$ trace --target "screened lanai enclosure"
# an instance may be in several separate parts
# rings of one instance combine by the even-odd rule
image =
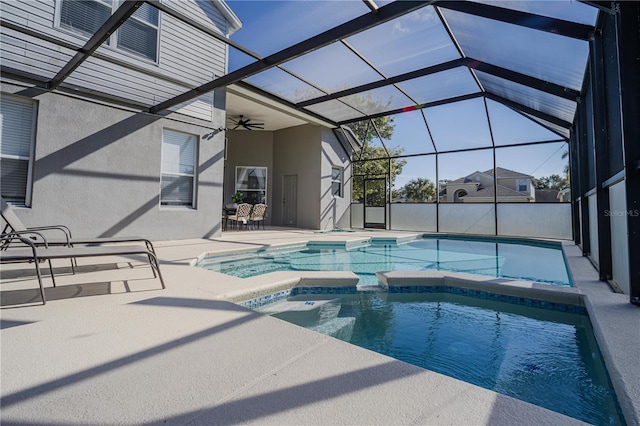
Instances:
[[[583,82],[589,54],[589,36],[594,30],[599,9],[583,4],[564,3],[545,9],[544,5],[515,2],[517,12],[477,3],[440,2],[423,8],[411,3],[398,4],[403,14],[359,33],[342,37],[328,45],[246,79],[251,84],[284,97],[291,102],[339,124],[340,139],[353,152],[351,226],[499,235],[520,235],[572,239],[568,157],[568,140]],[[523,18],[536,11],[547,15],[543,22]],[[325,63],[336,64],[328,73]]]
[[[158,89],[143,95],[140,87],[121,88],[141,111],[155,118],[187,106],[197,112],[208,94],[227,89],[255,94],[280,110],[295,111],[331,130],[350,166],[331,171],[332,195],[350,200],[349,219],[350,227],[575,240],[599,271],[601,280],[610,280],[636,303],[640,300],[640,265],[631,259],[640,259],[640,134],[638,2],[614,1],[366,1],[290,2],[287,16],[266,15],[258,24],[265,36],[239,41],[242,30],[229,37],[180,11],[180,2],[127,1],[108,7],[103,17],[95,11],[110,2],[85,2],[85,33],[93,34],[82,48],[58,41],[12,19],[3,5],[2,29],[41,39],[74,53],[64,67],[40,73],[36,66],[20,71],[9,53],[3,56],[2,74],[30,79],[47,90],[63,89],[70,80],[75,91],[84,84],[78,75],[94,52],[122,26],[116,44],[131,52],[158,58],[158,51],[145,51],[139,44],[170,31],[177,22],[188,27],[177,42],[191,63],[191,83],[181,90],[176,78],[142,67],[129,67],[131,72],[152,74]],[[210,52],[228,56],[224,67],[211,67],[196,58]],[[188,42],[205,36],[214,41],[209,45]],[[158,13],[173,20],[160,29]],[[100,84],[91,82],[91,94],[100,92]],[[101,53],[98,59],[123,65]],[[229,130],[219,125],[210,135]]]
[[[256,61],[218,79],[219,83],[233,82],[331,122],[339,139],[352,158],[350,227],[490,235],[537,237],[576,240],[599,270],[602,280],[610,280],[627,292],[635,281],[635,299],[640,272],[627,260],[640,257],[637,215],[638,189],[631,183],[638,180],[638,60],[637,5],[621,2],[533,1],[502,1],[366,2],[343,3],[339,9],[326,5],[327,31],[288,47],[262,40],[249,45],[267,57],[252,55]],[[236,55],[236,64],[251,63],[246,51]]]

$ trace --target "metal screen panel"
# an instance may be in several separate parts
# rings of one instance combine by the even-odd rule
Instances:
[[[260,73],[250,77],[244,80],[266,91],[295,103],[325,95],[327,94],[309,85],[297,78],[278,68],[271,68]]]
[[[470,0],[475,2],[492,5],[499,7],[512,9],[533,14],[575,22],[595,26],[598,14],[598,9],[582,3],[578,1],[566,0],[542,1],[495,0]]]
[[[332,100],[306,107],[306,109],[335,121],[346,120],[365,116],[366,115],[345,104],[337,100]]]
[[[294,73],[315,86],[329,93],[335,92],[379,80],[382,77],[354,53],[341,43],[337,42],[284,63],[282,68]]]
[[[492,147],[492,142],[483,100],[479,98],[425,109],[424,114],[436,147],[439,152],[472,148]]]
[[[391,111],[406,107],[415,106],[414,102],[399,90],[393,86],[386,86],[380,88],[371,90],[364,92],[339,98],[343,102],[362,112],[367,115],[371,115],[379,113]]]
[[[497,102],[491,100],[487,100],[487,104],[493,137],[496,146],[522,143],[548,141],[558,140],[559,136],[536,122]]]
[[[388,77],[401,74],[461,57],[440,21],[433,7],[429,6],[400,17],[348,38],[346,41],[352,46],[379,70]]]
[[[471,73],[467,67],[459,67],[454,69],[445,71],[405,81],[397,84],[397,85],[418,103],[426,103],[468,94],[479,92],[480,90]]]
[[[421,110],[414,110],[403,113],[394,115],[392,117],[396,127],[389,137],[384,139],[385,145],[391,148],[396,147],[402,150],[402,155],[406,155],[428,153],[434,153],[434,147],[423,117]]]
[[[557,35],[449,10],[443,10],[442,12],[466,56],[497,66],[577,90],[581,89],[589,52],[588,42]]]
[[[502,97],[509,100],[534,109],[572,123],[575,114],[577,103],[533,88],[482,72],[476,71],[478,78],[486,91]]]

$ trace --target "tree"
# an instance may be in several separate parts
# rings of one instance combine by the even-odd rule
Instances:
[[[553,189],[560,190],[565,188],[569,186],[568,178],[555,174],[546,177],[536,178],[536,189]]]
[[[567,163],[564,168],[564,173],[567,183],[566,187],[567,186],[568,186],[570,182],[570,167],[569,163]],[[569,156],[569,152],[567,148],[562,154],[561,158],[563,159],[567,159]]]
[[[422,178],[417,178],[411,180],[405,184],[401,191],[406,197],[414,202],[430,202],[435,200],[436,194],[436,188],[433,182],[428,179]]]
[[[397,176],[401,174],[403,168],[406,163],[406,160],[395,158],[387,159],[390,157],[399,155],[403,152],[404,148],[390,148],[386,150],[382,147],[375,147],[367,143],[362,148],[360,157],[353,164],[352,200],[355,202],[364,202],[364,179],[381,178],[391,179],[386,181],[386,185],[383,190],[380,186],[373,188],[366,188],[369,203],[382,204],[386,202],[386,193],[393,185]],[[388,170],[391,165],[391,171]]]
[[[384,116],[349,124],[348,126],[363,145],[361,150],[354,158],[352,173],[353,177],[352,188],[352,201],[357,202],[364,202],[365,197],[364,190],[364,179],[377,178],[387,178],[386,187],[367,188],[367,196],[370,203],[382,204],[386,203],[386,195],[393,186],[396,177],[400,175],[407,160],[395,158],[389,158],[401,155],[405,148],[393,147],[374,146],[370,143],[379,136],[384,140],[391,140],[395,126],[394,118],[390,116]],[[385,105],[381,99],[375,100],[369,95],[360,98],[358,102],[370,110],[376,105],[386,107],[390,101]]]
[[[352,202],[364,202],[364,179],[390,177],[384,188],[368,188],[367,193],[369,202],[386,203],[386,195],[392,187],[396,177],[402,172],[402,168],[406,164],[405,160],[392,158],[390,165],[388,158],[401,155],[405,148],[389,147],[385,150],[384,146],[372,146],[370,142],[377,138],[390,141],[395,127],[394,116],[384,116],[347,124],[362,145],[361,150],[353,155],[352,172]],[[345,102],[360,111],[365,111],[372,114],[389,110],[393,99],[374,98],[373,92],[350,95]],[[317,96],[317,92],[304,89],[295,91],[295,98],[299,101],[311,99]],[[335,93],[348,87],[323,88],[324,93]],[[388,170],[391,164],[391,171]]]

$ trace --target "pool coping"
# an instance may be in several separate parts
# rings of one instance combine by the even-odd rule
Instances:
[[[523,242],[538,245],[557,247],[561,249],[573,287],[564,287],[545,284],[446,271],[398,271],[377,273],[383,284],[395,286],[402,285],[414,285],[433,286],[442,285],[479,291],[486,291],[495,294],[584,307],[592,324],[595,336],[627,425],[640,426],[640,372],[634,370],[635,362],[627,351],[621,350],[633,336],[626,332],[623,337],[612,328],[608,310],[613,303],[618,309],[621,303],[631,306],[625,299],[626,295],[616,293],[605,283],[598,280],[596,271],[572,241],[550,240],[527,238],[511,238],[484,236],[469,236],[475,240],[512,243]],[[221,299],[241,305],[251,299],[270,298],[273,294],[294,288],[309,287],[336,287],[353,286],[353,279],[358,280],[357,275],[347,271],[292,271],[288,272],[274,272],[248,278],[240,279],[251,286],[221,295]],[[256,249],[234,249],[203,253],[191,262],[192,267],[205,257],[258,252],[307,245],[303,242],[266,245]],[[402,237],[404,243],[422,237],[435,238],[436,234],[415,233],[415,235]],[[335,239],[324,241],[313,240],[316,245],[336,246],[341,243]],[[463,239],[463,235],[441,235],[450,239]],[[356,238],[358,245],[363,240],[371,241],[372,237]],[[632,319],[627,324],[632,324],[635,306],[628,313]],[[392,242],[392,238],[383,237],[377,240]],[[344,241],[346,248],[348,239]]]

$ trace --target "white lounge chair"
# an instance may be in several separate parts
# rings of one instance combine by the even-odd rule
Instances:
[[[30,237],[36,246],[44,245],[43,236],[44,231],[57,231],[58,238],[52,238],[51,235],[46,235],[46,239],[48,247],[59,246],[73,247],[76,245],[97,245],[117,243],[133,243],[137,242],[144,243],[147,250],[156,256],[154,248],[150,240],[138,236],[126,237],[109,237],[87,238],[73,238],[70,229],[64,225],[52,225],[32,227],[25,226],[17,216],[11,207],[2,197],[0,197],[1,207],[1,216],[5,223],[2,233],[20,233],[24,235],[26,233],[31,233]],[[73,259],[71,259],[71,264],[73,272],[75,272]]]
[[[36,245],[33,240],[25,235],[32,235],[32,230],[26,234],[10,233],[0,235],[0,245],[4,248],[0,253],[0,263],[34,263],[38,280],[43,305],[46,304],[46,300],[39,263],[46,260],[49,264],[53,286],[56,286],[55,278],[51,264],[51,259],[72,259],[83,257],[121,256],[142,254],[147,256],[155,278],[158,277],[164,290],[165,285],[159,268],[159,264],[155,253],[142,246],[136,245],[96,246],[66,247],[50,247],[45,237],[40,235],[43,240],[42,245]],[[15,246],[16,241],[21,247]]]

